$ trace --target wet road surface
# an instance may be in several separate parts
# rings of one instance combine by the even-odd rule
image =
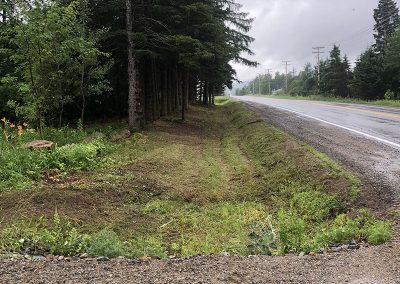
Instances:
[[[306,118],[313,119],[318,121],[365,137],[400,149],[400,109],[375,106],[326,102],[277,99],[254,97],[237,97],[238,101],[239,100],[261,104],[287,111]]]

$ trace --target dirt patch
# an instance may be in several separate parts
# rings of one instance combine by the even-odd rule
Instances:
[[[98,229],[105,225],[114,227],[118,220],[124,220],[129,217],[131,220],[135,215],[135,210],[129,207],[130,204],[141,203],[151,200],[155,196],[162,194],[163,190],[156,186],[154,182],[137,181],[129,188],[114,188],[108,184],[99,184],[93,188],[79,188],[71,186],[67,187],[46,187],[38,189],[4,192],[1,195],[0,203],[1,219],[0,226],[5,227],[14,221],[25,219],[37,219],[43,217],[51,220],[56,211],[60,214],[67,217],[90,231]]]

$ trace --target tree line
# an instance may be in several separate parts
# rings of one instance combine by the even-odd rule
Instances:
[[[347,56],[342,56],[340,47],[335,45],[331,51],[328,58],[321,61],[319,65],[313,66],[309,63],[298,73],[291,73],[287,75],[288,85],[286,90],[286,74],[276,73],[275,76],[267,75],[258,76],[243,88],[236,90],[236,95],[243,95],[255,93],[264,94],[269,94],[275,91],[281,90],[290,95],[297,96],[306,96],[317,95],[347,98],[355,98],[367,100],[394,99],[400,100],[400,21],[399,10],[394,0],[380,0],[378,6],[374,11],[375,24],[374,29],[375,44],[363,52],[356,62],[354,68],[351,68]]]
[[[249,45],[254,39],[247,35],[253,21],[234,0],[74,0],[0,0],[0,114],[15,120],[27,119],[40,129],[47,125],[60,125],[77,119],[81,120],[129,116],[129,125],[131,129],[139,128],[145,123],[179,111],[183,118],[190,102],[200,102],[205,105],[213,104],[214,96],[223,92],[226,87],[231,87],[236,75],[230,62],[237,62],[252,66],[257,64],[245,58],[241,54],[252,54]]]

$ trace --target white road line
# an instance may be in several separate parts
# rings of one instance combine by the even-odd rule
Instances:
[[[299,115],[302,116],[316,120],[321,122],[327,124],[346,130],[366,137],[375,140],[389,145],[400,149],[400,144],[384,139],[365,133],[354,129],[350,128],[334,123],[305,114],[289,109],[275,106],[267,105],[268,106],[291,112]]]

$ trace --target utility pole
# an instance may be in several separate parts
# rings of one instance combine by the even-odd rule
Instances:
[[[271,79],[270,72],[273,70],[271,69],[266,69],[266,73],[268,74],[268,87],[269,91],[268,94],[271,95]]]
[[[284,66],[285,64],[286,70],[286,92],[288,88],[288,66],[292,65],[288,63],[292,62],[290,61],[283,61]]]
[[[252,92],[254,96],[255,92],[255,83],[253,79],[253,92]]]
[[[320,83],[320,57],[321,59],[320,55],[325,52],[321,50],[325,48],[326,47],[313,47],[312,49],[317,51],[313,51],[313,54],[317,54],[317,60],[318,76],[318,87]]]
[[[261,75],[260,73],[258,77],[259,81],[259,93],[261,96]]]

